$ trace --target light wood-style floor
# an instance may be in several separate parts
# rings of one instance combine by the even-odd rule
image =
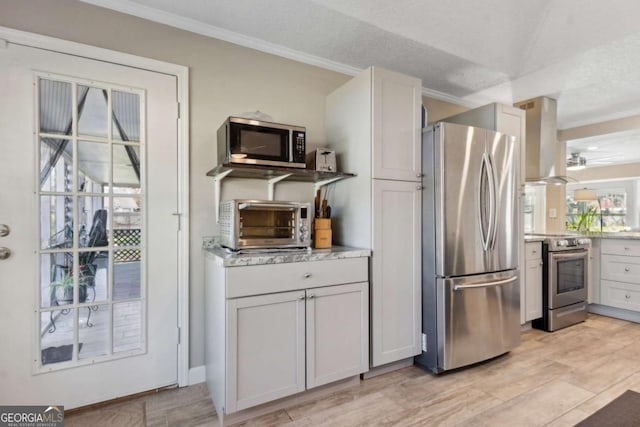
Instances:
[[[434,425],[491,426],[572,426],[605,405],[628,389],[640,392],[640,324],[590,314],[586,322],[553,333],[531,330],[523,332],[521,345],[509,354],[479,365],[436,377],[414,366],[363,381],[360,385],[312,402],[290,407],[245,423],[249,426],[359,426],[383,425],[394,426],[430,426]],[[65,426],[216,426],[218,421],[204,384],[170,390],[92,411],[82,411],[65,418]]]

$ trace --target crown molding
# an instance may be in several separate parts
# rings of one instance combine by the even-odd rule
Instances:
[[[289,59],[310,65],[352,76],[356,75],[361,72],[362,68],[355,67],[265,41],[188,18],[126,0],[79,0],[83,2],[105,8],[202,35]],[[478,107],[478,103],[438,91],[423,87],[422,95],[431,98],[471,108]]]

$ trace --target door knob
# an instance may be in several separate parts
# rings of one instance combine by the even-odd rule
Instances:
[[[11,256],[11,250],[8,248],[4,247],[0,247],[0,260],[5,260]]]
[[[0,237],[4,237],[9,235],[10,233],[10,229],[8,225],[4,224],[0,224]]]

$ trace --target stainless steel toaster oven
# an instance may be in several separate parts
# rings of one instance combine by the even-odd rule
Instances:
[[[219,225],[221,244],[233,250],[267,248],[284,248],[311,247],[310,230],[311,208],[309,203],[278,201],[244,200],[233,199],[221,202],[220,207]]]

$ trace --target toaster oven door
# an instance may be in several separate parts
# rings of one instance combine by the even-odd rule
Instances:
[[[298,208],[290,205],[281,204],[242,203],[238,205],[238,226],[239,246],[247,248],[258,247],[283,247],[298,246],[299,244],[297,237],[298,231]]]

